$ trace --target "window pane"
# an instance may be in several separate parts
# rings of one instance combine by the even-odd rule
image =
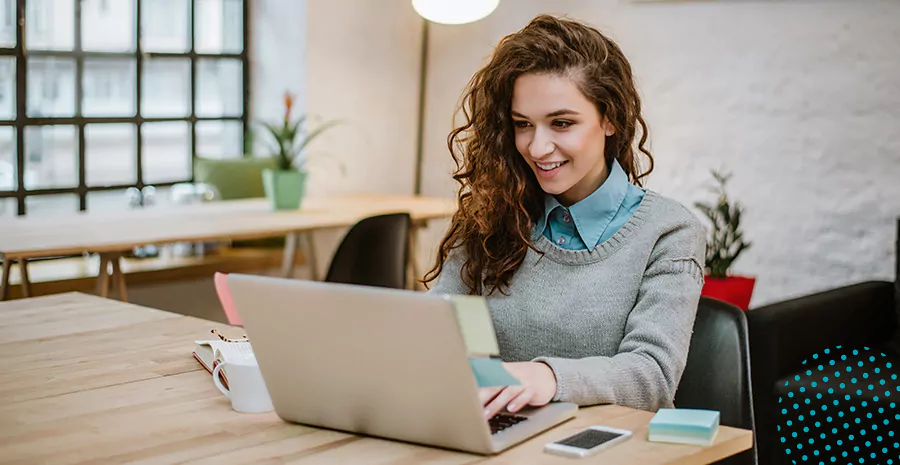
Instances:
[[[9,120],[15,119],[16,115],[16,83],[15,57],[2,57],[0,60],[0,119]]]
[[[79,211],[79,199],[77,194],[55,194],[53,195],[33,195],[26,197],[25,201],[26,205],[26,214],[29,216],[35,216],[39,215],[43,216],[56,215],[71,215]]]
[[[145,117],[181,117],[190,115],[190,59],[173,59],[161,58],[159,59],[146,59],[143,64],[141,113]]]
[[[26,189],[57,188],[74,187],[78,186],[77,134],[75,126],[31,126],[25,128],[25,185]]]
[[[15,128],[11,127],[0,127],[0,191],[13,191],[17,189],[16,154],[16,145]]]
[[[220,59],[200,59],[197,65],[198,74],[197,81],[196,112],[198,116],[214,117],[225,116],[239,116],[242,111],[242,66],[240,60]]]
[[[26,5],[26,32],[27,48],[37,50],[74,50],[74,0],[27,0]]]
[[[85,126],[85,146],[86,182],[88,186],[101,186],[136,183],[136,125],[127,124],[90,124]]]
[[[135,24],[136,20],[134,0],[79,0],[81,4],[82,30],[82,49],[89,51],[103,51],[126,52],[135,50]]]
[[[75,106],[75,65],[74,60],[47,58],[29,58],[28,62],[27,103],[27,112],[29,117],[46,117],[50,116],[69,117],[74,116]]]
[[[12,217],[17,215],[17,202],[15,198],[2,198],[0,201],[0,218]]]
[[[201,157],[218,159],[233,158],[240,158],[242,155],[242,123],[239,121],[199,121],[196,125],[197,149],[197,155]]]
[[[141,5],[142,10],[141,45],[143,51],[154,52],[186,52],[190,50],[189,37],[189,0],[142,0]]]
[[[191,166],[190,125],[186,122],[166,122],[164,123],[146,123],[142,125],[142,156],[144,181],[149,184],[162,182],[185,181],[190,179],[192,171]]]
[[[16,44],[16,2],[13,0],[2,0],[2,5],[0,5],[0,47],[6,47],[13,48]]]
[[[87,210],[92,212],[103,211],[122,211],[132,209],[131,202],[131,197],[128,189],[122,189],[120,190],[98,191],[88,192],[86,196],[86,204]]]
[[[136,69],[135,60],[125,59],[85,59],[83,75],[83,99],[82,114],[86,116],[135,116],[135,109]]]
[[[238,53],[243,49],[242,30],[242,0],[196,0],[195,21],[195,48],[197,52],[206,53]]]

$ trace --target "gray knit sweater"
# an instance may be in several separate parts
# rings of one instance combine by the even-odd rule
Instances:
[[[705,248],[705,231],[694,215],[680,204],[648,190],[638,209],[615,235],[592,250],[571,251],[559,248],[535,230],[535,246],[542,254],[529,250],[524,263],[515,274],[505,295],[497,291],[487,297],[503,361],[543,361],[551,367],[557,379],[557,392],[554,399],[585,405],[612,403],[650,411],[672,406],[675,392],[685,366],[693,324],[702,285]],[[431,293],[467,294],[460,276],[463,255],[456,249],[449,258]]]

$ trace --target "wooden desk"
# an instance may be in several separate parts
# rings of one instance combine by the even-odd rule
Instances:
[[[71,293],[0,303],[0,461],[7,463],[147,462],[160,463],[259,463],[263,462],[433,464],[571,464],[575,461],[542,453],[543,445],[591,424],[602,424],[634,430],[635,438],[578,464],[705,464],[750,448],[752,432],[723,426],[712,448],[646,442],[649,413],[616,406],[583,408],[576,418],[498,456],[485,457],[285,423],[273,413],[249,415],[233,412],[227,399],[215,388],[210,377],[190,355],[194,339],[208,337],[208,330],[221,324],[86,295]]]
[[[428,220],[451,217],[456,209],[455,199],[380,195],[353,195],[307,200],[300,211],[273,212],[265,199],[240,200],[117,212],[89,212],[58,217],[19,217],[0,220],[0,257],[3,261],[3,280],[0,284],[0,300],[6,299],[10,267],[18,261],[21,272],[23,295],[30,296],[30,284],[26,263],[31,259],[85,253],[100,253],[101,261],[98,276],[98,294],[106,296],[110,287],[110,279],[117,284],[122,298],[126,300],[124,277],[120,267],[121,254],[141,245],[256,239],[283,236],[287,237],[284,264],[285,275],[289,274],[293,268],[299,234],[325,229],[347,227],[368,216],[397,212],[409,212],[413,221],[412,237]],[[411,258],[411,270],[418,276],[418,264]],[[308,247],[313,248],[312,235],[307,233]],[[415,248],[414,238],[409,247]]]

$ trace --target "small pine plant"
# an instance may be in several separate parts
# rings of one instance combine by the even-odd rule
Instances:
[[[728,271],[739,255],[750,247],[751,243],[744,241],[740,225],[742,207],[737,203],[732,204],[729,199],[726,190],[727,181],[732,177],[730,173],[726,174],[713,170],[712,175],[718,184],[710,190],[717,195],[717,202],[713,204],[700,202],[695,203],[695,207],[701,211],[711,224],[711,228],[706,251],[706,268],[710,278],[723,279],[727,276]]]

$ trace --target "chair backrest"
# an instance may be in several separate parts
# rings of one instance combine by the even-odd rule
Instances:
[[[410,216],[404,213],[375,216],[364,219],[354,225],[343,239],[333,257],[325,279],[326,282],[404,289],[406,285],[408,256],[409,252]]]
[[[747,324],[744,312],[733,305],[713,299],[701,297],[696,318],[686,366],[673,402],[677,408],[692,408],[716,410],[720,412],[720,424],[728,426],[750,429],[754,427]],[[753,458],[749,457],[737,463],[753,463]]]

